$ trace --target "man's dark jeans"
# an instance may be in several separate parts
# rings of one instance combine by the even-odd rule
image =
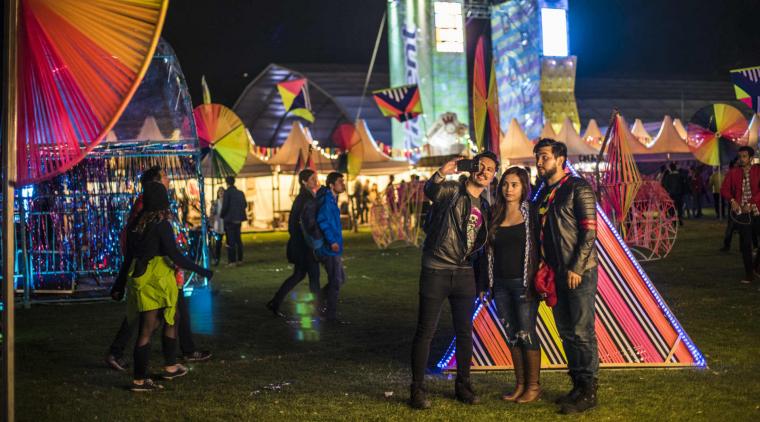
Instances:
[[[753,262],[753,241],[755,237],[760,229],[760,217],[757,217],[746,214],[740,214],[735,217],[730,217],[736,219],[734,226],[739,231],[740,241],[740,249],[742,256],[746,279],[751,281],[754,277],[753,275],[755,268],[755,262]],[[740,224],[740,223],[748,222],[750,224]]]
[[[472,320],[476,290],[474,272],[471,268],[452,270],[436,270],[423,267],[421,273],[420,280],[418,321],[412,349],[412,367],[413,383],[421,385],[424,381],[424,377],[430,350],[430,344],[435,333],[444,300],[449,299],[456,338],[457,377],[469,378],[472,355]]]
[[[506,333],[508,341],[512,347],[521,347],[527,350],[540,350],[540,345],[536,330],[537,316],[539,301],[537,296],[531,297],[526,296],[526,289],[523,285],[523,278],[515,279],[495,279],[493,287],[494,299],[498,312]]]
[[[274,296],[272,300],[275,309],[279,309],[286,295],[300,282],[308,275],[309,279],[309,289],[316,299],[319,299],[320,289],[320,270],[319,265],[311,250],[303,250],[305,255],[300,263],[295,264],[293,274],[285,280]]]
[[[557,274],[556,284],[557,302],[553,309],[554,317],[567,359],[569,374],[574,381],[581,382],[591,382],[597,375],[599,366],[598,347],[595,329],[595,298],[597,290],[598,273],[596,267],[585,272],[582,276],[582,284],[575,289],[569,289],[567,285],[566,274]]]
[[[241,234],[241,223],[224,222],[224,226],[228,249],[228,262],[231,263],[242,261],[243,253]]]
[[[184,297],[183,291],[179,291],[177,305],[177,311],[179,312],[178,333],[180,347],[182,354],[186,356],[195,352],[195,346],[193,341],[191,321],[188,306],[188,302]],[[110,347],[110,354],[117,358],[121,358],[132,336],[139,327],[139,318],[130,321],[125,317],[113,342]]]
[[[340,288],[345,282],[345,274],[341,256],[321,256],[317,259],[324,265],[328,278],[328,282],[322,291],[323,298],[326,308],[325,317],[329,320],[335,320],[337,317],[337,306]]]

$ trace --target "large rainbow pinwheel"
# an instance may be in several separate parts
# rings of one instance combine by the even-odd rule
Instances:
[[[695,113],[688,125],[687,129],[688,137],[688,145],[694,156],[701,162],[713,166],[728,164],[735,155],[738,147],[737,143],[747,131],[748,125],[747,120],[739,110],[729,105],[723,104],[714,104],[702,108]]]
[[[250,148],[250,140],[247,130],[238,116],[230,109],[221,104],[202,104],[194,109],[194,113],[200,145],[204,154],[204,158],[202,163],[203,171],[206,175],[214,177],[223,177],[235,175],[243,168]]]
[[[147,69],[158,41],[169,0],[22,0],[18,41],[18,108],[19,112],[17,145],[18,185],[37,182],[67,171],[84,158],[87,153],[100,143],[116,122],[132,97]]]

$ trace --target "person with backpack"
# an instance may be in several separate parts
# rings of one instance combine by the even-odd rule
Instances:
[[[317,173],[310,169],[304,169],[298,175],[298,180],[301,187],[298,195],[293,203],[289,217],[288,226],[289,238],[286,251],[287,260],[294,265],[293,274],[284,281],[273,297],[265,306],[276,316],[285,317],[284,313],[279,310],[286,295],[300,282],[308,275],[309,279],[309,288],[316,298],[320,295],[320,269],[313,250],[310,246],[313,242],[308,234],[314,231],[313,225],[314,217],[303,218],[306,212],[314,212],[315,193],[319,187]],[[312,222],[309,228],[305,227],[307,222]]]
[[[326,179],[326,185],[318,189],[316,196],[316,227],[319,233],[317,234],[321,239],[313,245],[318,260],[324,267],[328,276],[328,282],[322,290],[322,295],[324,306],[324,318],[329,323],[341,323],[337,316],[337,306],[340,288],[345,282],[345,273],[342,261],[343,245],[342,227],[337,199],[340,194],[345,192],[346,188],[343,174],[336,172],[330,172]]]

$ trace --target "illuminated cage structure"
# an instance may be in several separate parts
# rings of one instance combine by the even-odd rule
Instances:
[[[170,198],[178,217],[175,229],[178,241],[185,254],[203,265],[208,263],[206,217],[204,203],[203,178],[200,169],[200,152],[192,110],[192,104],[182,70],[171,46],[161,39],[148,70],[140,86],[118,122],[102,143],[74,168],[52,179],[22,188],[16,195],[16,246],[17,254],[15,283],[17,292],[22,294],[25,306],[34,302],[90,300],[108,297],[111,283],[122,263],[121,235],[130,210],[140,191],[139,178],[144,170],[159,164],[171,179]],[[199,284],[191,277],[185,280],[186,285]]]

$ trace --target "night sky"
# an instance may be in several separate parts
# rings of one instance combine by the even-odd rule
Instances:
[[[179,58],[196,104],[200,101],[200,77],[205,74],[215,101],[231,107],[245,86],[269,63],[329,63],[368,64],[378,26],[386,6],[386,0],[273,1],[223,0],[197,2],[174,0],[170,4],[163,35],[173,46]],[[714,0],[710,1],[660,0],[569,0],[570,51],[579,59],[578,77],[630,77],[660,79],[728,80],[728,69],[760,64],[760,0]],[[376,70],[387,72],[387,41],[384,32]]]

